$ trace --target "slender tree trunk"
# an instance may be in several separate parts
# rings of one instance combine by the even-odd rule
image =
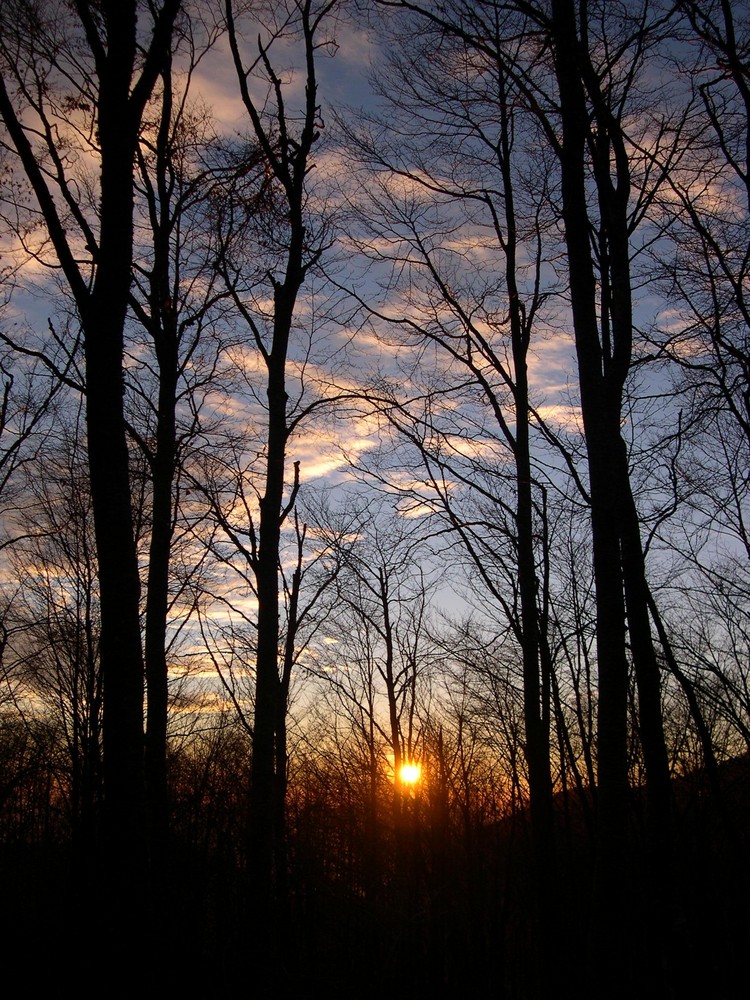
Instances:
[[[299,33],[305,49],[305,97],[301,128],[288,117],[281,97],[282,85],[272,69],[267,49],[261,49],[259,61],[273,83],[277,100],[274,126],[270,129],[254,102],[248,87],[249,74],[241,58],[232,0],[224,0],[229,40],[242,98],[272,181],[285,203],[287,232],[286,270],[282,281],[271,276],[274,297],[272,342],[269,350],[256,327],[254,336],[267,368],[267,442],[264,493],[260,500],[257,555],[253,558],[258,604],[255,700],[249,804],[250,810],[248,834],[252,947],[261,966],[272,969],[274,951],[287,948],[287,942],[273,938],[275,906],[275,849],[284,839],[285,805],[280,796],[286,778],[286,690],[279,677],[279,653],[280,639],[279,562],[282,524],[288,512],[284,507],[286,448],[289,432],[285,378],[289,344],[298,294],[315,254],[308,248],[304,216],[306,204],[306,177],[311,167],[309,156],[320,131],[315,70],[316,31],[330,6],[315,10],[308,0],[297,7]],[[293,506],[297,485],[296,479],[287,504]]]
[[[149,549],[144,645],[147,706],[145,757],[151,860],[154,877],[154,890],[160,896],[168,858],[168,837],[167,738],[168,704],[167,624],[169,595],[169,578],[173,529],[173,489],[176,443],[175,409],[177,370],[176,329],[158,333],[164,341],[156,346],[159,371],[159,392],[155,451],[151,465],[153,482],[151,535]]]
[[[172,94],[171,61],[168,57],[162,74],[163,86],[161,117],[156,150],[156,183],[159,201],[150,207],[153,214],[154,265],[150,276],[150,329],[157,361],[158,378],[155,447],[149,457],[152,480],[152,504],[146,603],[144,648],[147,702],[145,758],[151,854],[156,883],[160,883],[166,870],[169,826],[167,776],[168,679],[167,646],[170,568],[174,514],[173,489],[177,447],[176,414],[179,359],[179,329],[170,272],[172,221],[172,201],[169,190],[170,146],[172,131]]]
[[[279,675],[280,610],[278,569],[285,476],[287,429],[285,370],[294,306],[302,275],[299,263],[301,252],[301,233],[295,256],[291,254],[285,284],[276,284],[273,345],[267,360],[268,439],[266,465],[265,491],[260,503],[259,544],[255,571],[258,600],[258,638],[250,797],[249,859],[255,943],[267,957],[272,953],[273,941],[269,936],[276,911],[274,895],[274,874],[275,846],[284,832],[278,828],[283,818],[279,810],[277,762],[279,753],[286,754],[285,729],[279,730],[280,715],[286,712],[286,704],[281,705],[281,685]]]
[[[260,509],[259,546],[256,573],[258,600],[258,637],[250,801],[250,858],[252,889],[259,918],[267,923],[272,899],[273,852],[274,846],[276,737],[279,689],[278,660],[279,625],[278,561],[280,538],[280,514],[283,496],[286,435],[286,397],[283,368],[278,365],[279,354],[270,363],[267,394],[269,411],[266,486]]]
[[[546,997],[549,987],[549,975],[557,964],[553,956],[556,898],[556,879],[553,791],[550,762],[549,716],[545,709],[543,686],[541,682],[540,625],[537,597],[538,585],[534,548],[532,477],[528,421],[529,407],[527,357],[529,338],[523,327],[515,276],[515,229],[509,179],[506,188],[506,217],[510,220],[506,250],[515,382],[516,435],[514,451],[516,471],[516,523],[518,554],[518,584],[521,600],[521,628],[524,700],[525,754],[528,767],[531,825],[534,860],[535,904],[538,954],[536,962],[539,996]]]
[[[99,131],[101,144],[101,222],[98,266],[90,300],[82,307],[87,381],[86,410],[90,479],[100,586],[101,624],[100,646],[103,675],[104,733],[105,837],[113,925],[119,923],[124,910],[141,898],[146,863],[145,813],[143,755],[143,662],[140,628],[140,580],[133,528],[127,440],[123,406],[123,332],[130,285],[133,238],[133,165],[138,122],[133,120],[129,97],[135,47],[135,6],[130,4],[109,12],[109,36],[113,41],[100,77]],[[116,949],[122,928],[112,927]]]

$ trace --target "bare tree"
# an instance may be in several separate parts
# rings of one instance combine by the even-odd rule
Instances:
[[[74,424],[59,420],[55,443],[48,439],[44,454],[38,459],[27,487],[24,509],[15,520],[22,535],[9,556],[18,589],[5,620],[12,631],[12,662],[6,663],[6,671],[13,676],[27,705],[37,705],[29,712],[33,717],[38,711],[54,726],[66,761],[58,764],[69,799],[69,810],[76,876],[86,885],[91,885],[95,868],[92,862],[98,847],[102,799],[102,683],[99,653],[99,604],[91,520],[91,504],[81,437]]]
[[[37,229],[27,244],[38,261],[55,264],[75,304],[83,336],[86,371],[87,440],[101,601],[101,656],[104,691],[104,767],[108,872],[111,887],[107,944],[132,967],[137,954],[132,914],[138,911],[146,862],[143,816],[143,660],[140,629],[140,582],[134,533],[123,396],[123,335],[132,277],[135,156],[146,108],[170,49],[170,38],[181,2],[174,0],[147,9],[137,2],[96,4],[82,1],[74,5],[22,3],[7,4],[3,14],[0,110],[5,128],[4,146],[12,151],[31,192]],[[96,178],[85,169],[85,156],[92,156],[101,173]]]
[[[408,2],[384,5],[405,9],[416,34],[432,31],[436,44],[464,46],[471,67],[490,63],[501,67],[510,93],[536,119],[555,179],[549,188],[559,194],[588,479],[583,492],[590,505],[597,607],[598,715],[597,760],[600,863],[595,899],[594,932],[613,935],[595,947],[602,977],[633,921],[623,916],[629,890],[622,877],[629,809],[628,736],[629,671],[632,658],[638,686],[639,733],[646,761],[652,883],[657,885],[667,867],[670,820],[669,770],[662,723],[659,664],[651,631],[640,519],[631,480],[627,442],[622,432],[623,413],[634,354],[632,256],[640,250],[637,234],[664,177],[641,151],[645,133],[668,156],[672,126],[657,116],[638,116],[648,99],[641,91],[638,68],[670,28],[669,9],[648,5],[611,15],[604,6],[561,1],[549,4],[427,5]],[[671,890],[660,886],[656,895],[669,898]],[[624,950],[618,960],[624,970],[629,961]]]
[[[550,660],[542,660],[541,573],[538,516],[543,475],[532,457],[534,413],[530,383],[530,353],[542,324],[553,318],[544,308],[554,289],[556,277],[546,262],[548,233],[554,217],[549,209],[554,180],[534,118],[518,99],[512,76],[491,46],[475,50],[439,25],[410,18],[389,47],[390,61],[381,88],[390,110],[379,120],[359,121],[347,130],[351,148],[363,166],[363,194],[353,196],[362,220],[357,232],[360,249],[373,260],[387,298],[378,306],[371,297],[365,304],[385,342],[399,346],[405,383],[415,399],[410,405],[399,385],[389,419],[422,460],[428,507],[442,512],[452,534],[461,542],[477,590],[485,591],[512,633],[524,665],[526,742],[536,852],[539,922],[545,925],[554,893],[554,848],[550,754]],[[510,44],[523,48],[527,40],[522,27]],[[489,14],[483,30],[499,33]]]
[[[285,713],[299,617],[301,548],[306,528],[297,522],[296,566],[288,582],[290,618],[284,645],[280,615],[285,583],[280,572],[283,531],[292,525],[292,514],[300,485],[299,463],[287,470],[288,441],[308,411],[305,353],[317,331],[305,331],[298,315],[300,291],[326,248],[326,229],[311,203],[310,176],[322,127],[316,65],[321,47],[329,40],[327,33],[335,3],[290,2],[280,8],[251,10],[227,0],[225,14],[230,49],[251,137],[228,153],[230,179],[214,200],[221,243],[215,256],[218,269],[249,342],[235,353],[257,423],[249,426],[258,439],[255,447],[244,433],[229,435],[243,471],[222,489],[204,483],[203,490],[239,563],[258,610],[252,629],[255,648],[248,856],[253,952],[261,963],[269,963],[284,934],[274,937],[274,919],[282,910],[274,907],[274,887],[283,888],[283,873],[275,868],[282,840],[286,758]],[[274,65],[275,54],[287,46],[298,46],[305,91],[299,109],[291,107],[282,71]],[[248,57],[244,33],[246,27],[259,32],[256,52]],[[290,398],[289,369],[292,355],[296,363],[295,396]],[[252,355],[256,358],[261,379],[252,380],[253,366],[244,359]],[[245,523],[235,530],[236,516],[241,510]],[[301,333],[301,352],[295,343]]]
[[[177,582],[170,566],[179,517],[180,471],[199,435],[206,432],[203,410],[206,396],[222,392],[227,364],[221,360],[231,341],[225,328],[227,292],[212,266],[216,246],[205,217],[216,183],[207,152],[216,141],[208,111],[193,98],[193,76],[221,33],[219,26],[197,13],[180,21],[157,81],[158,117],[142,129],[136,154],[136,233],[127,345],[126,412],[128,433],[140,452],[148,487],[137,514],[138,532],[148,534],[148,554],[145,584],[144,653],[147,703],[145,755],[146,785],[150,816],[151,849],[156,871],[165,870],[167,834],[167,744],[169,693],[168,662],[170,619],[187,580]]]

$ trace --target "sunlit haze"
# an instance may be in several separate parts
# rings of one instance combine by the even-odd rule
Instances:
[[[399,772],[399,779],[403,784],[412,785],[416,784],[421,778],[422,769],[420,763],[411,762],[402,765]]]

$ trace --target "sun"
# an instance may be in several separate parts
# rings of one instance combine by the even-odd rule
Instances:
[[[419,763],[412,762],[401,765],[399,772],[399,779],[404,784],[413,785],[420,781],[422,769]]]

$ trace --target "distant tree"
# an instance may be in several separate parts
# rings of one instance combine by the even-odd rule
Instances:
[[[553,217],[549,207],[556,181],[534,117],[517,98],[514,78],[492,47],[472,48],[428,15],[421,21],[408,17],[391,38],[386,74],[380,85],[388,109],[380,119],[365,116],[346,129],[352,154],[371,175],[352,197],[362,216],[355,235],[385,293],[382,303],[370,296],[364,304],[385,343],[397,345],[412,404],[394,372],[393,406],[388,408],[386,392],[376,390],[395,430],[416,454],[413,482],[424,483],[424,507],[445,522],[447,535],[458,540],[474,591],[489,596],[492,612],[508,627],[522,660],[527,758],[536,855],[539,923],[546,926],[555,893],[552,780],[550,766],[550,658],[543,659],[540,506],[545,475],[533,457],[533,438],[542,439],[531,391],[530,359],[544,322],[553,318],[544,308],[556,287],[554,272],[544,264]],[[397,458],[383,474],[398,482]],[[513,42],[522,48],[527,37],[521,25]],[[418,505],[419,485],[410,491]],[[542,975],[545,963],[533,963]]]
[[[2,382],[2,397],[0,401],[0,492],[6,511],[11,512],[23,486],[23,477],[17,474],[26,466],[33,463],[38,455],[52,410],[51,405],[61,386],[59,380],[41,379],[41,387],[35,375],[40,370],[34,365],[26,366],[11,351],[0,356],[0,378]],[[6,535],[0,542],[3,548],[12,538]],[[9,526],[4,525],[6,533]]]
[[[57,734],[56,765],[69,800],[68,808],[74,853],[74,871],[84,884],[91,884],[99,839],[102,796],[102,682],[99,654],[99,608],[90,497],[82,443],[77,427],[59,422],[56,447],[49,438],[43,455],[38,458],[27,486],[25,508],[15,521],[23,535],[9,555],[18,589],[5,620],[12,629],[12,662],[6,662],[6,671],[13,678],[26,713],[41,715]]]
[[[398,827],[405,789],[402,766],[420,761],[421,727],[419,713],[421,678],[428,671],[430,662],[428,627],[430,581],[429,568],[419,563],[420,537],[408,520],[393,515],[379,505],[360,510],[353,509],[331,516],[335,524],[321,525],[319,529],[332,547],[337,547],[338,571],[326,597],[332,604],[324,625],[327,643],[319,644],[311,658],[311,668],[321,675],[331,702],[349,719],[363,754],[361,766],[368,776],[373,832],[379,823],[378,813],[384,774],[392,784],[393,817]]]

